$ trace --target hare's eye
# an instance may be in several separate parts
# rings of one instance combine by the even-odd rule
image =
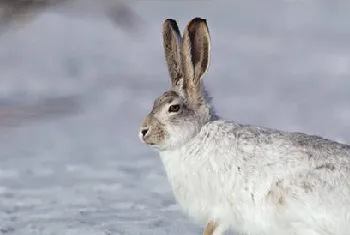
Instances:
[[[180,105],[178,104],[174,105],[172,105],[170,106],[168,111],[171,112],[178,112],[180,108]]]

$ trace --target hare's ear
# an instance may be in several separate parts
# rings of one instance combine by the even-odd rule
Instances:
[[[188,24],[184,32],[183,41],[182,55],[184,74],[184,87],[188,95],[189,101],[193,103],[199,103],[202,101],[201,96],[201,88],[200,81],[204,74],[207,72],[209,64],[210,56],[210,37],[208,28],[207,23],[205,19],[197,18],[193,18]]]
[[[163,25],[163,41],[166,61],[168,66],[169,73],[171,81],[173,87],[182,84],[183,74],[181,55],[182,37],[181,37],[178,26],[176,21],[172,19],[166,19]]]

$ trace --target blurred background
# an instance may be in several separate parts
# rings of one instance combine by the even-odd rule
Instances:
[[[17,5],[10,1],[2,0],[0,32],[0,234],[32,235],[121,234],[201,234],[202,228],[183,215],[173,198],[158,155],[138,140],[139,125],[150,110],[154,99],[168,89],[170,83],[163,53],[161,27],[165,18],[176,18],[182,30],[190,19],[197,16],[207,19],[212,41],[211,67],[204,80],[213,97],[217,111],[223,118],[239,122],[319,135],[345,143],[350,143],[350,14],[350,1],[304,0],[201,0],[157,1],[137,0],[125,2],[88,0],[61,5],[54,1],[47,5]]]

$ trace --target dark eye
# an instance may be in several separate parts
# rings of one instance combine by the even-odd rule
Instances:
[[[168,111],[171,112],[178,112],[180,108],[180,105],[178,104],[174,105],[172,105],[170,106]]]

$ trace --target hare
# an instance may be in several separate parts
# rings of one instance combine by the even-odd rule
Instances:
[[[194,18],[189,22],[181,37],[176,21],[172,19],[165,20],[163,27],[163,35],[165,54],[171,81],[171,88],[155,101],[152,110],[143,121],[139,135],[143,143],[154,147],[159,153],[176,200],[187,214],[199,223],[208,224],[204,234],[209,235],[219,235],[228,230],[236,234],[257,235],[348,235],[350,231],[350,146],[316,136],[299,133],[285,132],[270,128],[239,124],[237,122],[221,120],[215,113],[202,82],[203,77],[208,69],[210,57],[210,38],[206,19]]]

